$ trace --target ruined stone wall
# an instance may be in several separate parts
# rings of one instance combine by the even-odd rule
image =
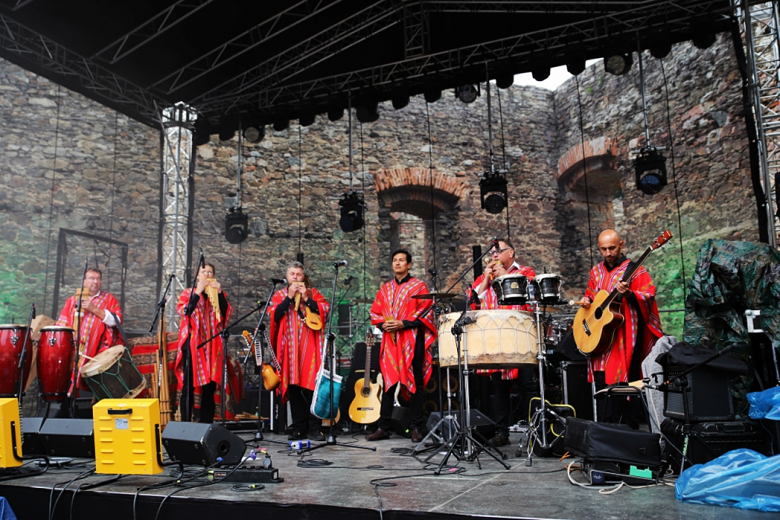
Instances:
[[[700,50],[689,44],[676,45],[662,63],[644,52],[645,81],[651,144],[665,146],[669,185],[656,195],[645,195],[636,189],[631,153],[645,145],[638,65],[636,61],[628,74],[619,77],[605,73],[601,62],[589,68],[579,78],[585,142],[605,137],[616,142],[615,171],[621,186],[617,196],[622,198],[624,215],[622,224],[628,255],[637,258],[656,236],[668,227],[676,236],[664,250],[652,254],[646,264],[658,287],[658,303],[661,308],[683,308],[683,284],[679,237],[682,235],[686,277],[690,281],[699,247],[709,238],[758,241],[756,209],[750,179],[748,144],[742,112],[741,81],[729,35],[721,35],[710,49]],[[564,272],[582,288],[586,283],[589,263],[587,217],[582,205],[575,207],[572,195],[561,189],[559,202],[566,225],[561,250]],[[562,154],[581,145],[576,80],[570,79],[555,92],[558,147]],[[594,261],[600,259],[595,240],[608,219],[609,208],[592,208],[591,232]],[[682,313],[661,316],[668,332],[680,333]],[[590,199],[607,200],[613,193],[599,193],[597,186],[590,191]],[[669,134],[664,71],[668,88],[672,138]],[[682,229],[678,225],[677,204],[680,208]],[[677,181],[677,194],[673,182],[672,162]]]

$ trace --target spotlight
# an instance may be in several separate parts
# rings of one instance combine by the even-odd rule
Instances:
[[[624,75],[629,71],[633,63],[632,53],[627,54],[615,54],[603,57],[604,67],[606,71],[614,75]]]
[[[657,59],[662,59],[666,57],[671,51],[672,45],[669,39],[664,36],[659,36],[650,44],[649,49],[652,56]]]
[[[315,123],[316,117],[314,113],[306,113],[299,116],[299,124],[304,127],[310,126]]]
[[[225,237],[228,242],[232,244],[237,244],[242,242],[247,238],[248,232],[248,216],[242,212],[242,208],[238,207],[239,208],[231,208],[228,213],[225,220]]]
[[[355,112],[357,120],[361,123],[369,123],[377,121],[379,119],[379,115],[377,111],[378,104],[374,101],[369,101],[361,103],[357,106]]]
[[[408,94],[404,92],[402,93],[398,93],[393,95],[392,100],[392,105],[396,110],[400,110],[404,108],[409,104],[410,98]]]
[[[236,131],[234,129],[226,130],[228,129],[223,129],[219,131],[219,137],[220,141],[230,141],[235,135]]]
[[[514,76],[510,73],[501,74],[497,75],[495,80],[497,86],[501,89],[505,89],[509,88],[513,85],[514,81]]]
[[[545,80],[549,77],[550,73],[550,67],[547,65],[543,65],[539,64],[532,67],[532,76],[535,80],[540,82]]]
[[[282,120],[278,120],[273,123],[273,127],[274,131],[279,132],[281,132],[285,130],[289,127],[289,119],[280,119]]]
[[[639,154],[635,160],[634,164],[636,172],[636,179],[637,189],[648,195],[653,195],[661,191],[662,188],[667,185],[667,179],[665,161],[665,157],[659,153],[655,147],[650,146],[640,150]]]
[[[699,28],[694,36],[692,40],[695,47],[702,50],[709,48],[715,41],[716,37],[715,33],[709,28]]]
[[[339,224],[342,231],[347,232],[357,231],[363,227],[364,223],[364,202],[363,195],[353,191],[344,194],[339,201],[340,213],[340,219]]]
[[[245,140],[251,143],[257,143],[263,140],[265,133],[265,127],[261,125],[256,126],[250,126],[243,130],[243,136]]]
[[[331,107],[327,113],[329,121],[334,122],[340,120],[344,115],[344,107]]]
[[[586,64],[586,60],[582,57],[575,57],[566,63],[567,71],[571,74],[576,76],[580,74],[585,70]]]
[[[427,103],[434,103],[441,98],[441,89],[437,87],[428,87],[424,92],[424,98]]]
[[[508,196],[507,193],[507,181],[504,175],[499,172],[491,173],[487,171],[479,182],[480,188],[481,207],[491,214],[497,214],[502,212],[507,205]]]
[[[195,129],[194,135],[193,142],[196,147],[207,143],[210,141],[210,137],[208,129]]]
[[[469,104],[475,101],[479,95],[479,90],[474,85],[470,84],[465,84],[457,87],[456,92],[456,97],[461,101],[467,104]]]

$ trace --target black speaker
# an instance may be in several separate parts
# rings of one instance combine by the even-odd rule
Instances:
[[[399,435],[406,437],[410,437],[410,424],[411,420],[410,408],[398,406],[394,406],[393,409],[391,421],[391,429]]]
[[[425,388],[426,395],[424,405],[424,413],[429,414],[435,412],[440,412],[439,405],[440,391],[443,408],[448,411],[446,369],[438,367],[438,364],[434,364],[431,376]],[[453,411],[459,409],[458,398],[459,382],[457,376],[457,368],[451,371],[449,379],[450,391],[453,394],[451,402]],[[444,380],[444,385],[441,384]]]
[[[593,412],[592,385],[588,381],[587,361],[562,361],[561,366],[563,385],[563,393],[564,403],[572,406],[576,412],[576,416],[581,419],[589,420],[593,420]]]
[[[239,463],[246,449],[245,441],[218,424],[210,424],[174,421],[167,424],[162,437],[163,445],[171,460],[188,464],[194,464],[206,466],[212,466],[218,463],[224,465],[234,465]]]
[[[709,366],[702,366],[687,375],[687,390],[689,420],[694,422],[709,421],[723,421],[733,419],[734,414],[730,386],[730,374],[713,368]],[[685,420],[683,395],[682,390],[677,386],[671,384],[665,393],[664,404],[664,415],[669,418]],[[671,382],[680,374],[685,371],[686,367],[671,365],[664,367],[664,379]]]
[[[472,257],[474,264],[475,262],[474,269],[474,280],[476,281],[477,278],[483,274],[483,266],[482,262],[476,263],[482,255],[482,250],[481,245],[472,246]]]
[[[489,418],[477,410],[470,410],[470,423],[473,429],[476,440],[483,443],[490,439],[496,434],[497,428],[495,423]],[[445,420],[439,425],[438,432],[446,441],[455,433],[455,428],[450,419],[445,417]],[[434,412],[430,414],[427,424],[427,429],[431,432],[441,420],[442,417],[440,412]],[[458,415],[457,420],[462,420]]]
[[[93,421],[89,419],[64,419],[48,418],[44,423],[44,418],[22,418],[23,433],[23,455],[36,455],[45,454],[50,456],[67,457],[94,458],[95,444],[93,430]]]
[[[351,331],[351,304],[338,304],[338,331],[339,335],[344,336],[348,336]]]

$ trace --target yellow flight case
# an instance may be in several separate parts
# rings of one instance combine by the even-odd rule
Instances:
[[[138,474],[147,475],[163,473],[163,468],[160,464],[162,444],[161,445],[159,399],[104,399],[93,405],[93,412],[96,465],[96,473],[109,474]]]
[[[21,425],[19,410],[19,401],[15,398],[2,398],[0,401],[0,426],[2,429],[0,432],[0,468],[9,468],[21,466],[24,463],[16,458],[22,456]]]

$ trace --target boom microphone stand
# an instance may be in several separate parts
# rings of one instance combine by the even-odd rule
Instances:
[[[71,418],[75,417],[76,407],[76,395],[78,392],[77,384],[80,371],[79,362],[80,364],[81,334],[82,310],[82,304],[81,291],[79,291],[79,297],[76,303],[76,345],[75,360],[73,378],[73,389],[69,409]],[[83,289],[88,263],[88,258],[85,258],[85,260],[81,282],[81,289]]]

